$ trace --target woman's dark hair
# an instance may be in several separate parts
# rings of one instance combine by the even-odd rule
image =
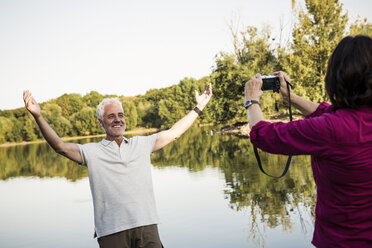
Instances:
[[[348,36],[342,39],[333,52],[328,62],[327,72],[325,78],[325,87],[331,101],[335,106],[336,109],[343,108],[357,108],[362,105],[367,105],[372,106],[372,39],[367,36],[358,35],[354,37]]]

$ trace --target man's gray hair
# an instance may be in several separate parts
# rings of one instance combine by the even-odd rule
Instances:
[[[103,120],[104,110],[104,108],[106,105],[114,103],[117,104],[123,109],[122,104],[118,98],[106,98],[102,100],[97,107],[97,118]]]

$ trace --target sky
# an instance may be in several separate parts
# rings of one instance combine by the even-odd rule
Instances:
[[[23,107],[22,92],[27,89],[31,91],[38,102],[44,102],[58,97],[66,93],[78,93],[83,96],[93,90],[103,94],[111,94],[127,96],[143,95],[150,89],[167,87],[176,84],[185,77],[201,78],[212,73],[216,55],[222,52],[233,52],[232,35],[228,25],[232,23],[236,30],[248,26],[255,26],[260,29],[265,25],[272,26],[272,38],[278,38],[280,27],[290,27],[293,19],[290,0],[160,0],[155,1],[145,0],[140,1],[118,0],[101,1],[97,0],[0,0],[0,110]],[[341,0],[351,19],[355,20],[358,15],[372,21],[372,0]],[[290,37],[289,32],[283,36]],[[296,2],[301,5],[301,1]]]

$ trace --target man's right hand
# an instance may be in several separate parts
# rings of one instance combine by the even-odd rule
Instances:
[[[26,108],[35,118],[40,117],[41,113],[41,111],[40,107],[34,98],[29,90],[25,90],[27,91],[23,91],[23,98],[25,105]]]
[[[27,109],[34,117],[40,129],[42,134],[50,146],[58,153],[68,158],[73,161],[82,164],[83,160],[81,156],[79,146],[75,143],[67,143],[63,142],[59,136],[55,132],[43,118],[41,114],[41,110],[39,105],[28,90],[23,92],[23,98],[25,105]]]

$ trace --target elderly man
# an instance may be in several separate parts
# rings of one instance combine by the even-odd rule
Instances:
[[[24,91],[23,97],[27,110],[32,114],[48,144],[58,153],[79,164],[87,166],[94,208],[95,230],[100,247],[120,248],[145,247],[162,247],[157,228],[159,222],[155,204],[151,173],[151,166],[150,155],[180,137],[193,123],[207,104],[212,96],[212,88],[210,84],[201,96],[195,90],[196,107],[169,129],[149,136],[138,136],[128,139],[123,136],[126,126],[125,118],[121,102],[115,98],[104,99],[97,107],[97,116],[99,123],[104,129],[106,133],[106,138],[97,143],[90,143],[82,145],[64,142],[59,137],[43,118],[39,105],[29,91]]]

